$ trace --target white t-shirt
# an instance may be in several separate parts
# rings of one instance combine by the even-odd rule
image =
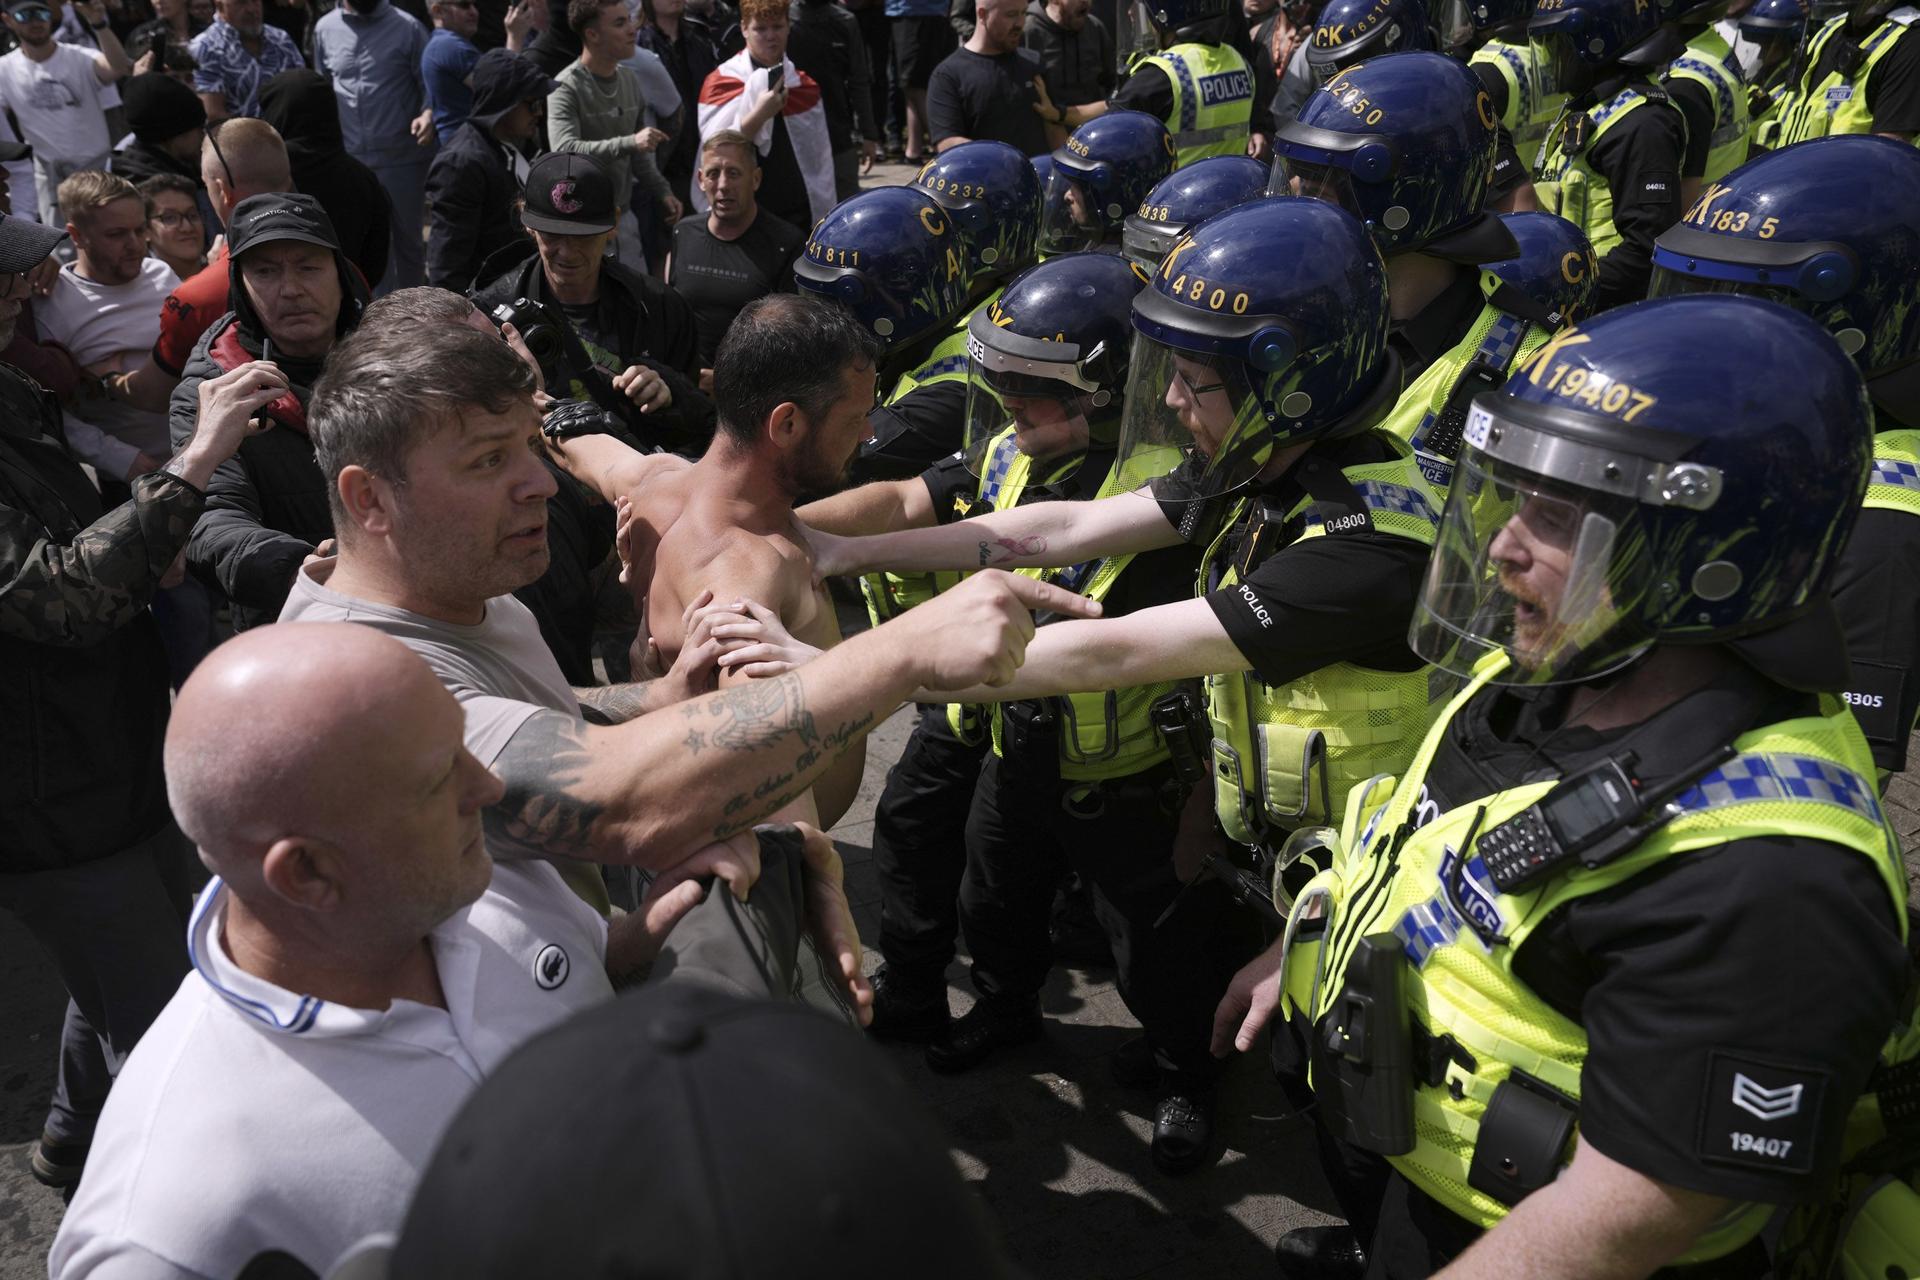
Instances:
[[[12,110],[26,139],[41,159],[68,163],[99,160],[103,169],[111,150],[105,117],[104,86],[98,81],[94,52],[77,46],[57,44],[48,59],[35,63],[21,48],[0,57],[0,102]]]
[[[215,879],[198,903],[188,938],[194,970],[140,1042],[115,1081],[90,1151],[86,1177],[65,1216],[48,1260],[51,1280],[160,1280],[234,1276],[257,1254],[278,1248],[323,1276],[343,1253],[370,1233],[398,1231],[410,1196],[443,1131],[468,1095],[511,1051],[564,1018],[612,996],[604,970],[605,924],[542,862],[497,863],[489,890],[430,934],[447,1009],[400,1000],[383,1012],[348,1008],[279,988],[237,967],[223,948],[225,886]]]
[[[166,298],[180,282],[176,274],[161,259],[147,258],[137,279],[124,285],[106,285],[80,276],[75,263],[63,267],[48,298],[34,303],[34,317],[44,337],[65,347],[80,364],[91,367],[120,357],[120,368],[130,370],[146,363],[159,335],[161,312]],[[171,452],[166,413],[142,410],[121,401],[76,401],[68,415],[103,431],[129,450],[123,457],[93,457],[85,433],[69,430],[70,441],[83,459],[106,471],[119,461],[112,475],[122,475],[136,448],[164,460]]]

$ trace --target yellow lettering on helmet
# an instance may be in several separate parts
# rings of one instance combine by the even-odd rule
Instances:
[[[1490,95],[1483,89],[1476,94],[1476,108],[1484,127],[1491,131],[1498,127],[1498,118],[1494,110]]]
[[[1564,254],[1561,263],[1563,278],[1567,283],[1577,284],[1586,276],[1584,255],[1576,250]]]
[[[930,235],[939,236],[945,233],[947,229],[945,222],[936,208],[932,207],[925,207],[920,210],[919,218]]]
[[[1520,370],[1528,373],[1530,382],[1539,387],[1541,377],[1550,361],[1566,348],[1590,342],[1590,337],[1571,327],[1554,335],[1520,366]]]
[[[1013,321],[1013,317],[1002,309],[1000,302],[997,298],[990,306],[989,315],[991,323],[997,327],[1009,327]]]
[[[1337,26],[1317,28],[1314,34],[1315,46],[1324,48],[1338,46],[1343,44],[1344,28]]]
[[[947,267],[947,280],[952,280],[962,276],[962,267],[956,252],[950,246],[945,252]]]
[[[1709,186],[1683,217],[1682,221],[1705,225],[1709,211],[1715,202],[1731,192],[1732,188],[1716,183]]]
[[[1160,273],[1163,279],[1170,279],[1174,273],[1175,265],[1180,258],[1192,248],[1194,241],[1189,237],[1183,237],[1168,253],[1164,260]]]

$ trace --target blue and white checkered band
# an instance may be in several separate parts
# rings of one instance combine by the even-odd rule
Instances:
[[[943,357],[924,366],[912,375],[916,384],[923,385],[939,377],[966,372],[968,360],[966,354],[962,354]]]
[[[1684,812],[1701,812],[1743,804],[1776,801],[1799,801],[1829,805],[1855,813],[1877,824],[1883,821],[1875,782],[1831,761],[1781,752],[1740,756],[1710,773],[1673,802]]]
[[[1418,517],[1437,527],[1439,522],[1439,516],[1423,493],[1413,488],[1375,480],[1359,480],[1355,487],[1371,510],[1391,511]]]
[[[1875,457],[1870,484],[1920,491],[1920,466],[1901,460]]]
[[[1199,90],[1183,57],[1170,57],[1166,60],[1173,68],[1179,82],[1180,121],[1176,132],[1184,133],[1192,130],[1196,123],[1199,104]]]
[[[998,494],[1005,481],[1008,472],[1018,453],[1013,434],[1009,432],[1005,437],[996,443],[982,479],[980,494],[981,501],[990,506],[997,504]]]
[[[1734,89],[1716,67],[1697,57],[1688,55],[1675,60],[1671,67],[1673,71],[1688,71],[1699,77],[1707,86],[1714,103],[1715,125],[1710,141],[1714,146],[1725,145],[1739,133],[1739,123],[1736,117],[1736,104],[1733,98]]]
[[[1080,593],[1099,565],[1104,562],[1100,557],[1079,564],[1050,571],[1047,575],[1048,580],[1075,594]]]
[[[1497,310],[1495,319],[1472,357],[1462,367],[1462,371],[1477,362],[1501,370],[1507,369],[1529,327],[1528,320]],[[1410,441],[1422,472],[1430,482],[1443,488],[1450,486],[1453,468],[1452,460],[1432,452],[1427,446],[1432,427],[1438,415],[1430,408],[1424,415],[1412,434]]]

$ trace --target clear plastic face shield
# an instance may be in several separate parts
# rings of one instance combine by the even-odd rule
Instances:
[[[1077,469],[1092,442],[1114,446],[1112,392],[1083,375],[1082,354],[1076,344],[1029,338],[995,329],[983,311],[970,322],[963,456],[969,472],[983,479],[1003,478],[1018,455],[1030,460],[1035,481],[1051,483],[1066,479]]]
[[[1142,332],[1136,332],[1124,402],[1119,463],[1134,487],[1179,468],[1194,500],[1229,495],[1249,485],[1271,458],[1276,441],[1250,376],[1255,373],[1240,359],[1173,347]]]
[[[1529,42],[1532,55],[1541,69],[1542,78],[1562,92],[1577,96],[1591,86],[1598,70],[1580,57],[1576,47],[1581,37],[1579,31],[1565,29],[1531,35]]]
[[[1128,216],[1123,227],[1122,254],[1130,262],[1146,271],[1150,275],[1159,268],[1166,254],[1185,233],[1185,224],[1149,221],[1136,213]]]
[[[1478,29],[1475,23],[1474,6],[1466,0],[1445,0],[1433,10],[1440,46],[1451,54],[1464,52],[1477,43]]]
[[[1415,653],[1452,674],[1468,678],[1495,652],[1510,659],[1495,683],[1534,686],[1590,680],[1627,666],[1654,642],[1641,621],[1661,575],[1638,514],[1643,504],[1710,507],[1719,494],[1720,473],[1696,464],[1662,462],[1541,430],[1538,408],[1495,395],[1481,396],[1472,409],[1410,639]]]
[[[1391,142],[1375,135],[1341,133],[1296,122],[1283,127],[1274,140],[1275,159],[1266,194],[1270,196],[1296,196],[1330,203],[1364,220],[1368,218],[1359,196],[1358,183],[1379,183],[1391,177],[1396,160]]]
[[[1857,259],[1851,250],[1834,242],[1801,242],[1748,238],[1740,233],[1766,231],[1765,222],[1743,210],[1717,212],[1703,202],[1687,216],[1726,221],[1726,235],[1682,223],[1663,233],[1656,241],[1649,299],[1692,294],[1743,294],[1769,300],[1806,314],[1846,297],[1854,288],[1859,275]],[[1865,336],[1854,330],[1856,336],[1848,354],[1856,354]],[[1845,347],[1849,341],[1844,332],[1836,335]]]
[[[1041,255],[1049,256],[1098,248],[1105,242],[1109,226],[1116,225],[1127,210],[1110,210],[1098,191],[1105,166],[1097,166],[1091,175],[1068,168],[1056,159],[1044,191],[1038,246]]]

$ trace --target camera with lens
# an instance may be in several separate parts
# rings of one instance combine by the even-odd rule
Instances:
[[[564,346],[562,323],[544,303],[521,296],[509,303],[502,303],[493,309],[490,318],[499,326],[513,324],[530,353],[545,372],[558,368]]]

